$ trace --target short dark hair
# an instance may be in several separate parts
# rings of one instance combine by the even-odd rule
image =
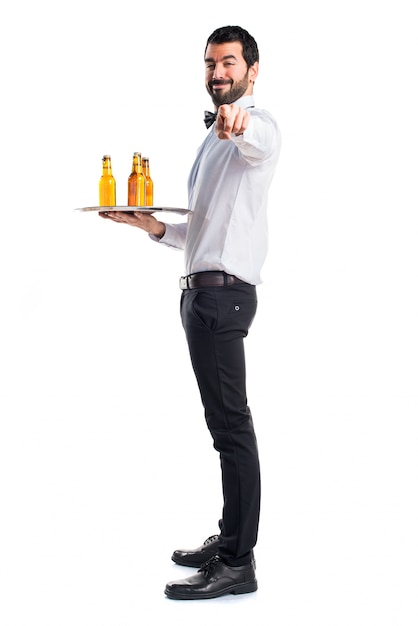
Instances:
[[[254,63],[259,61],[259,53],[257,44],[254,38],[244,29],[239,26],[225,26],[217,29],[210,35],[207,41],[205,50],[205,52],[209,44],[219,44],[237,41],[241,42],[243,51],[243,57],[249,69]]]

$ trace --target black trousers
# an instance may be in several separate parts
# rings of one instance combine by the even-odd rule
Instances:
[[[219,553],[230,566],[246,565],[251,559],[251,551],[257,540],[260,506],[260,470],[257,444],[251,413],[247,403],[244,341],[255,315],[257,307],[256,287],[244,283],[222,287],[214,287],[183,290],[181,298],[181,316],[188,343],[192,364],[201,395],[207,425],[213,439],[214,448],[219,452],[222,475],[223,506]]]

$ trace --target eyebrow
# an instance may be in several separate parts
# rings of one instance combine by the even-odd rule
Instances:
[[[228,55],[225,55],[225,56],[221,58],[221,62],[222,61],[229,59],[233,59],[237,61],[237,58],[232,54]],[[210,57],[206,57],[205,60],[205,62],[210,62],[210,61],[214,62],[216,60]]]

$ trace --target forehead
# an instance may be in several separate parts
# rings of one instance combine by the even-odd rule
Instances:
[[[237,41],[219,44],[215,44],[209,43],[206,49],[205,54],[205,61],[212,60],[219,61],[226,57],[233,57],[237,60],[243,60],[242,47],[242,43]]]

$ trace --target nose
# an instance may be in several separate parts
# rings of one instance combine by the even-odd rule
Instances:
[[[218,80],[223,78],[223,66],[221,63],[217,63],[214,67],[213,74],[212,78]]]

